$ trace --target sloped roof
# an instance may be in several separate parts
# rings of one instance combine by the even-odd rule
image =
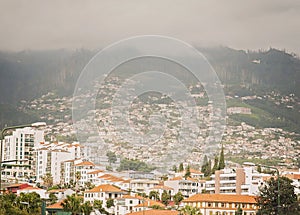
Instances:
[[[196,194],[182,201],[185,202],[218,202],[237,203],[256,203],[255,196],[244,195],[226,194]]]
[[[128,215],[179,215],[179,212],[177,211],[171,210],[173,211],[169,210],[144,210],[146,211],[142,211],[125,214]]]
[[[146,201],[139,204],[133,207],[151,207],[155,205],[163,207],[165,207],[165,205],[160,202],[159,202],[152,200],[146,200]]]
[[[103,184],[105,185],[100,185],[91,189],[87,191],[85,191],[85,193],[98,192],[122,192],[122,190],[115,186],[107,184]]]
[[[60,204],[64,201],[62,200],[46,207],[46,209],[63,209],[63,206]]]
[[[95,166],[95,164],[89,161],[84,161],[82,162],[74,165],[77,166]]]

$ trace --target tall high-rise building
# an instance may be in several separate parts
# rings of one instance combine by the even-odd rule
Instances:
[[[10,162],[6,162],[2,165],[4,169],[2,173],[3,178],[12,179],[27,178],[31,178],[35,176],[36,168],[36,155],[34,151],[35,147],[38,147],[39,143],[44,142],[44,130],[37,130],[33,128],[27,127],[21,129],[17,129],[9,136],[5,136],[2,149],[3,150],[2,157],[2,161],[12,161]]]

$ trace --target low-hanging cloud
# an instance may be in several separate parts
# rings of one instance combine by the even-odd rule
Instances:
[[[21,1],[13,0],[9,1],[1,0],[0,5],[0,32],[1,38],[0,49],[17,51],[25,49],[57,49],[62,48],[71,49],[82,48],[97,49],[124,38],[137,35],[152,34],[166,35],[181,39],[196,45],[224,45],[239,49],[254,49],[274,47],[300,53],[300,23],[300,2],[291,0],[243,1],[234,0],[226,1],[193,1],[167,0],[163,1],[155,0],[151,1],[141,0],[123,1],[119,0],[115,1],[92,0],[84,1],[71,0],[59,1]]]

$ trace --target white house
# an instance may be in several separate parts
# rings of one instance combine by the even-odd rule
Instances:
[[[163,182],[165,186],[173,188],[175,194],[179,192],[181,192],[185,197],[189,197],[192,195],[199,193],[203,192],[202,191],[205,187],[205,182],[206,181],[193,178],[186,178],[186,179],[182,177],[175,177],[173,178]]]

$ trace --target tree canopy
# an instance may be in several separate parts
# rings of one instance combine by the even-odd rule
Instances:
[[[277,214],[277,210],[279,211],[279,215],[285,215],[289,214],[294,215],[300,214],[299,212],[300,210],[298,201],[294,189],[295,188],[292,184],[292,180],[285,177],[279,177],[279,185],[280,185],[279,189],[280,205],[278,205],[278,179],[274,179],[273,177],[268,181],[259,189],[259,195],[257,198],[257,204],[259,209],[257,214],[261,215],[266,214]]]

